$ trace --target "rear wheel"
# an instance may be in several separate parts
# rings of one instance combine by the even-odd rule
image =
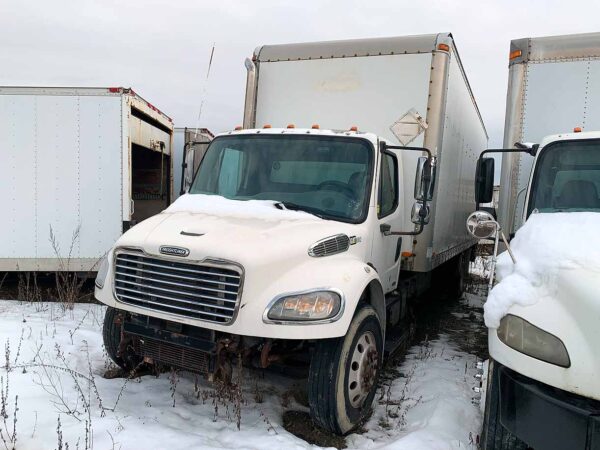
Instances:
[[[346,434],[358,426],[370,413],[377,386],[383,352],[383,342],[381,325],[375,310],[370,306],[362,304],[356,312],[346,335],[339,338],[318,341],[310,364],[308,393],[311,416],[315,423],[326,430],[338,434]]]
[[[482,444],[482,450],[526,450],[528,446],[505,428],[503,426],[500,421],[500,400],[499,377],[497,364],[490,360],[488,382],[486,393],[484,416],[481,444]]]

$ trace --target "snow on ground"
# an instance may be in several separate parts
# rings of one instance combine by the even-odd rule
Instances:
[[[131,380],[102,378],[110,364],[103,349],[101,334],[104,306],[78,303],[73,311],[65,311],[56,303],[27,304],[0,300],[0,345],[5,345],[5,356],[0,358],[1,397],[6,399],[4,419],[0,416],[0,429],[9,449],[12,432],[16,429],[16,450],[56,449],[61,447],[105,449],[297,449],[318,448],[287,432],[282,426],[282,414],[288,409],[308,411],[289,395],[297,382],[268,372],[262,377],[259,372],[245,370],[240,430],[236,426],[235,402],[217,400],[212,384],[188,374],[151,376]],[[476,357],[460,352],[446,334],[436,339],[413,347],[397,369],[388,371],[379,391],[374,412],[361,434],[354,434],[345,439],[349,448],[366,449],[476,449],[474,442],[481,421],[479,410],[471,403]],[[15,399],[18,405],[16,427],[13,428]]]
[[[252,218],[257,218],[265,220],[290,220],[313,219],[315,216],[303,211],[297,211],[282,209],[275,207],[276,202],[271,200],[233,200],[217,195],[193,194],[185,194],[180,197],[164,211],[165,213],[182,212],[201,213],[221,217]]]
[[[496,269],[498,284],[492,289],[484,307],[484,316],[486,325],[491,328],[497,328],[511,306],[516,304],[526,306],[554,297],[557,290],[557,273],[562,270],[584,269],[600,272],[600,232],[600,214],[588,212],[571,212],[567,213],[542,213],[532,214],[525,224],[519,229],[510,244],[516,260],[514,265],[507,251],[498,256]],[[559,238],[568,236],[568,240]]]

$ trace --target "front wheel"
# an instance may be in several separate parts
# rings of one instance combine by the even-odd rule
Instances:
[[[343,435],[357,427],[370,413],[377,386],[383,354],[383,341],[382,330],[379,319],[374,309],[368,305],[361,305],[355,314],[345,336],[333,339],[320,340],[315,347],[310,366],[308,392],[311,417],[316,424],[328,431]]]
[[[125,313],[117,309],[111,307],[107,307],[103,325],[103,340],[106,351],[112,361],[125,371],[130,371],[136,367],[142,359],[134,353],[130,345],[127,345],[127,342],[123,342],[122,327]]]

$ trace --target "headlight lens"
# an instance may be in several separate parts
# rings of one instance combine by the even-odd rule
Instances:
[[[309,321],[329,319],[336,316],[340,312],[342,304],[341,296],[337,293],[332,291],[316,291],[291,295],[280,298],[274,302],[268,311],[267,318],[274,321]]]
[[[570,366],[570,359],[566,348],[562,341],[557,337],[533,325],[520,317],[508,314],[503,318],[497,331],[498,338],[506,345],[520,352],[537,359],[566,368]]]
[[[104,257],[101,262],[95,281],[95,285],[100,289],[102,289],[103,288],[108,271],[109,266],[107,257]]]

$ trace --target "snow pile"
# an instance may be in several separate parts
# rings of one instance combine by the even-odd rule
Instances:
[[[164,212],[168,213],[181,212],[199,213],[223,217],[246,218],[269,220],[273,221],[280,220],[291,220],[314,219],[315,216],[303,211],[295,211],[278,208],[274,205],[278,202],[270,200],[234,200],[216,195],[194,194],[185,194],[177,199],[174,203],[167,208]]]
[[[216,449],[319,449],[286,431],[281,424],[285,410],[308,411],[288,394],[302,381],[282,377],[270,372],[244,371],[244,402],[241,407],[241,428],[237,429],[234,404],[223,404],[214,398],[214,385],[188,374],[152,376],[131,380],[102,378],[110,362],[103,350],[101,331],[105,307],[98,305],[76,304],[73,311],[63,311],[59,304],[47,303],[24,304],[14,301],[0,301],[0,343],[6,349],[0,365],[0,379],[6,399],[6,422],[0,416],[0,429],[5,436],[13,431],[14,405],[18,397],[16,449],[55,449],[68,443],[71,449]],[[437,340],[413,347],[405,361],[378,392],[374,415],[365,426],[366,433],[350,435],[346,441],[349,448],[363,449],[382,448],[415,449],[475,449],[476,445],[470,443],[479,429],[481,421],[478,408],[471,403],[475,357],[457,350],[445,335]]]
[[[496,268],[499,283],[492,289],[484,306],[484,316],[486,325],[490,328],[498,328],[501,319],[513,305],[527,306],[554,297],[557,291],[557,273],[562,270],[574,270],[582,268],[600,272],[600,214],[587,212],[532,214],[510,243],[517,263],[513,264],[507,251],[499,256]]]
[[[367,431],[363,434],[354,434],[349,436],[346,441],[348,448],[368,448],[408,450],[441,449],[445,450],[458,449],[477,449],[477,438],[481,425],[481,414],[478,407],[472,404],[473,392],[472,388],[478,384],[475,378],[477,357],[459,351],[446,334],[440,334],[438,339],[417,345],[410,349],[403,364],[399,368],[399,378],[384,381],[383,386],[377,394],[375,407],[373,415],[365,425]]]

